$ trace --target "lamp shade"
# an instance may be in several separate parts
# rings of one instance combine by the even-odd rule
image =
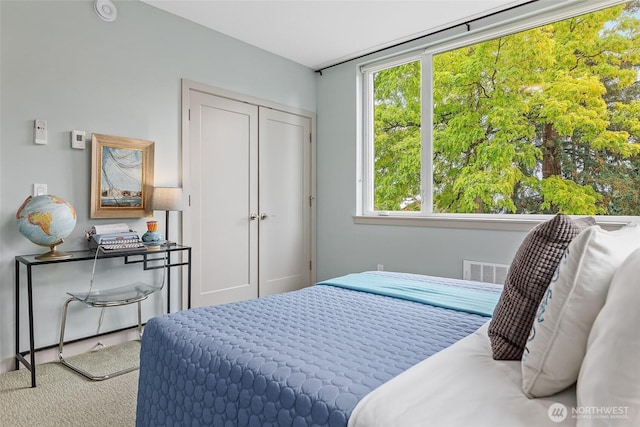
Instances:
[[[168,187],[156,187],[153,192],[152,201],[152,210],[177,211],[183,211],[183,203],[182,188]]]

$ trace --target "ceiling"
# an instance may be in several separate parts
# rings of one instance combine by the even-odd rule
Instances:
[[[528,0],[379,0],[375,1],[361,0],[290,0],[286,1],[252,0],[142,0],[143,2],[194,22],[316,70],[384,48],[428,34],[435,31],[523,3]]]

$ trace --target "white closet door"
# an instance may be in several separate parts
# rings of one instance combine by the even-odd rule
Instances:
[[[191,296],[192,306],[207,306],[258,297],[258,256],[257,237],[259,220],[250,218],[252,213],[258,213],[258,178],[257,173],[258,133],[258,108],[253,105],[191,90],[190,94],[189,149],[189,164],[184,173],[189,174],[190,192],[190,205],[185,226],[190,229],[189,240],[184,243],[193,247],[192,291]]]
[[[295,290],[311,284],[311,258],[310,254],[311,216],[310,198],[311,194],[310,172],[311,168],[311,124],[309,118],[267,108],[259,107],[259,203],[261,215],[259,233],[259,293],[261,297],[277,293]]]

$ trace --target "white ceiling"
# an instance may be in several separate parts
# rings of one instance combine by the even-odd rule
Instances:
[[[290,0],[286,1],[256,0],[142,0],[143,2],[291,60],[316,70],[454,25],[523,3],[528,0],[379,0],[375,1],[361,0]]]

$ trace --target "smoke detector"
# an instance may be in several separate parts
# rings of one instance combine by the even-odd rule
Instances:
[[[117,17],[117,10],[114,4],[111,0],[95,0],[94,4],[94,8],[96,13],[99,17],[105,21],[109,22],[113,22]]]

